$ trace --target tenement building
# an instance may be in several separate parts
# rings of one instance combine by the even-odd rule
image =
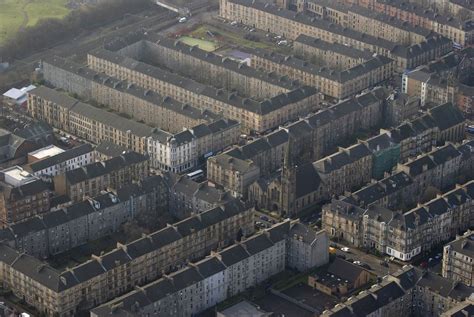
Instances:
[[[152,90],[147,90],[129,82],[111,77],[65,59],[55,56],[42,61],[43,71],[47,81],[57,87],[78,95],[94,104],[104,106],[115,111],[126,115],[137,121],[141,121],[147,124],[158,127],[171,133],[181,132],[182,127],[188,128],[201,124],[209,124],[221,117],[208,110],[202,110],[187,104],[178,101],[168,96],[162,96]],[[60,117],[68,115],[64,111],[74,105],[74,100],[55,96],[45,88],[40,86],[36,88],[33,96],[45,96],[40,101],[41,105],[29,110],[34,117],[47,122],[52,125],[59,124],[59,129],[65,129],[64,120]]]
[[[372,154],[365,144],[359,143],[350,147],[342,149],[335,153],[315,162],[314,165],[320,176],[329,194],[334,195],[340,195],[347,191],[351,191],[362,186],[371,180],[372,176]]]
[[[320,159],[338,144],[361,129],[369,129],[380,123],[384,97],[380,96],[380,89],[375,89],[369,92],[347,100],[308,116],[296,122],[281,127],[277,130],[243,146],[234,148],[219,155],[211,157],[207,160],[207,175],[209,180],[226,188],[234,195],[246,197],[248,186],[262,176],[269,176],[282,166],[289,138],[291,137],[292,148],[290,160],[294,162],[310,162]]]
[[[367,290],[363,291],[330,309],[323,312],[321,316],[325,317],[348,316],[440,316],[446,316],[442,314],[451,309],[457,308],[468,301],[474,289],[461,283],[455,283],[438,275],[429,271],[423,271],[410,265],[406,265],[401,269],[386,276],[379,282]]]
[[[167,200],[168,192],[165,180],[159,176],[151,176],[136,184],[128,184],[116,191],[108,191],[103,194],[39,215],[21,222],[10,225],[1,231],[2,241],[19,251],[40,258],[47,258],[67,251],[118,231],[123,224],[136,218],[145,216],[149,210],[153,210],[155,214],[152,218],[156,221],[159,215],[167,209]]]
[[[262,72],[243,63],[205,51],[196,46],[191,46],[179,41],[154,33],[155,34],[146,35],[144,40],[130,45],[135,46],[140,45],[140,49],[130,54],[126,46],[117,52],[121,55],[138,60],[163,68],[173,69],[173,71],[202,83],[227,90],[235,90],[245,97],[255,97],[259,99],[271,98],[279,94],[289,92],[300,86],[299,82],[286,77],[276,76],[274,74]],[[92,65],[92,59],[88,58],[89,65]],[[96,55],[93,53],[88,56]]]
[[[77,168],[55,176],[54,179],[55,192],[61,195],[66,195],[73,201],[80,201],[88,197],[93,197],[98,195],[103,190],[110,188],[116,189],[127,183],[140,180],[148,176],[149,170],[149,157],[135,152],[128,152],[121,155],[102,162],[97,162]]]
[[[225,247],[239,237],[254,233],[254,211],[235,201],[183,220],[125,245],[118,243],[116,248],[99,256],[93,255],[89,261],[61,271],[54,268],[32,256],[18,251],[4,244],[0,245],[1,252],[0,261],[2,286],[8,289],[47,316],[76,316],[79,309],[88,309],[113,299],[141,285],[145,285],[169,272],[184,266],[189,261],[197,260],[207,255],[218,246]],[[321,249],[327,253],[327,237],[326,244]],[[315,259],[324,259],[322,254]],[[191,280],[185,278],[186,284]],[[259,264],[259,268],[265,267]],[[319,248],[319,244],[314,246]]]
[[[382,13],[393,17],[407,24],[414,26],[419,26],[431,30],[444,36],[461,46],[467,46],[474,42],[474,24],[472,18],[463,20],[451,15],[440,14],[436,11],[424,8],[422,5],[401,1],[378,1],[356,0],[346,0],[344,2],[353,3],[359,6],[364,7],[375,12]],[[449,3],[456,2],[460,3],[465,1],[449,1]],[[440,1],[436,3],[441,3],[444,1]],[[450,4],[445,6],[449,8]]]
[[[54,176],[65,173],[70,170],[92,163],[95,159],[94,153],[91,144],[82,144],[69,150],[63,150],[55,146],[49,146],[30,153],[28,155],[28,164],[24,166],[25,170],[38,177],[46,181],[51,181]],[[56,152],[52,152],[55,150],[59,150]]]
[[[346,241],[358,247],[377,250],[382,253],[387,254],[403,261],[409,261],[415,256],[423,252],[428,251],[438,244],[456,236],[458,232],[468,229],[473,221],[473,198],[474,181],[470,181],[423,204],[419,204],[415,207],[405,212],[395,209],[391,210],[380,205],[374,204],[358,206],[355,202],[348,200],[338,200],[334,199],[331,203],[323,207],[322,224],[330,236]]]
[[[305,9],[318,15],[319,17],[341,25],[370,35],[388,40],[392,42],[404,44],[416,44],[421,42],[431,35],[432,31],[421,26],[404,23],[397,18],[385,14],[381,12],[375,12],[364,7],[356,5],[349,6],[333,1],[322,0],[314,1],[299,1],[305,5],[300,5],[299,9]]]
[[[169,187],[169,212],[178,219],[182,219],[193,214],[198,214],[204,211],[218,206],[235,199],[229,192],[211,186],[206,182],[197,182],[189,178],[185,175],[180,176],[169,172],[167,179],[167,183]]]
[[[294,164],[291,160],[291,146],[287,147],[283,168],[267,177],[263,177],[250,184],[248,191],[248,200],[254,203],[256,207],[274,211],[286,216],[295,216],[301,211],[311,207],[332,195],[339,195],[358,187],[370,181],[372,172],[372,152],[363,144],[359,143],[350,147],[342,149],[335,153],[313,163]]]
[[[250,131],[263,132],[314,110],[318,109],[319,103],[319,95],[315,87],[288,84],[295,81],[282,76],[268,75],[250,76],[259,71],[243,64],[235,64],[228,59],[222,64],[221,58],[194,47],[187,46],[187,50],[181,50],[192,55],[183,55],[193,62],[203,66],[207,70],[194,73],[208,74],[212,69],[216,68],[215,78],[229,78],[229,83],[237,92],[231,92],[224,87],[219,86],[215,87],[168,71],[164,68],[142,62],[127,56],[123,56],[116,52],[105,50],[95,51],[88,54],[88,64],[92,69],[120,79],[128,81],[144,88],[192,105],[199,108],[209,110],[215,113],[221,113],[224,117],[235,120],[241,123],[244,131]],[[255,99],[238,93],[239,85],[249,87],[250,91],[268,91],[268,95]],[[185,68],[191,67],[182,60],[174,61]],[[163,48],[175,48],[174,44],[170,47],[163,44]],[[178,48],[185,45],[179,42]],[[165,55],[169,57],[175,55]]]
[[[198,262],[190,264],[182,270],[178,271],[131,292],[124,296],[113,300],[91,311],[91,316],[97,317],[108,316],[157,314],[165,316],[190,316],[203,311],[230,297],[234,296],[250,287],[255,286],[288,267],[302,270],[323,265],[328,262],[328,240],[324,231],[316,232],[300,223],[287,220],[220,251],[211,253],[211,255]],[[308,259],[304,263],[302,257]],[[304,265],[299,266],[298,262]]]
[[[15,222],[24,220],[39,214],[45,213],[50,210],[51,191],[46,183],[18,166],[14,166],[0,171],[0,225],[3,227]]]
[[[308,60],[314,59],[324,61],[328,67],[338,69],[346,69],[354,67],[367,61],[373,58],[373,54],[367,50],[361,50],[335,42],[329,42],[303,34],[301,34],[293,41],[293,47],[296,55]]]
[[[63,114],[49,122],[53,125],[93,143],[98,144],[104,141],[110,141],[119,146],[141,153],[149,153],[152,167],[166,171],[181,172],[191,169],[203,158],[236,143],[240,134],[240,124],[234,120],[218,118],[210,123],[202,123],[192,127],[173,134],[151,126],[125,118],[121,115],[109,112],[103,109],[86,104],[64,94],[49,88],[41,86],[30,92],[28,102],[29,112],[36,118],[43,118],[44,104],[51,104]]]
[[[222,18],[232,21],[236,21],[269,32],[282,35],[292,40],[296,39],[302,34],[331,43],[346,45],[359,50],[365,50],[386,56],[395,60],[398,72],[402,72],[406,69],[411,69],[428,62],[445,54],[452,50],[451,40],[437,34],[426,37],[425,31],[415,37],[422,41],[412,45],[404,45],[371,35],[331,21],[327,19],[317,18],[301,12],[296,13],[276,6],[272,4],[249,0],[221,0],[219,14]],[[400,29],[396,34],[413,34]],[[373,28],[382,32],[384,28]],[[386,36],[390,37],[391,33]]]
[[[455,240],[449,243],[444,246],[442,266],[442,276],[454,281],[459,281],[470,286],[474,286],[474,233],[469,230],[460,236],[456,236]],[[470,227],[472,228],[472,218]]]
[[[150,135],[153,128],[144,124],[131,120],[119,115],[91,105],[82,102],[65,94],[43,86],[30,91],[28,98],[28,112],[34,118],[44,120],[53,126],[96,144],[106,140],[109,140],[119,145],[140,153],[146,153],[146,138]],[[51,111],[44,104],[53,105],[57,114],[48,119],[46,114]]]
[[[186,171],[196,166],[214,153],[238,142],[240,133],[240,124],[236,121],[229,119],[221,119],[207,125],[202,124],[180,132],[173,134],[161,130],[155,129],[147,139],[147,148],[150,155],[152,166],[161,170],[179,173]]]
[[[355,66],[341,71],[325,67],[319,67],[305,60],[292,56],[287,56],[261,49],[245,49],[251,54],[250,63],[252,67],[264,69],[270,72],[274,72],[299,80],[307,85],[316,87],[321,93],[339,99],[343,99],[356,94],[370,87],[374,87],[379,83],[386,80],[392,76],[394,72],[394,60],[381,55],[377,55]]]

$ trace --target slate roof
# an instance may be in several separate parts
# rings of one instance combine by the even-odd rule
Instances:
[[[70,184],[76,184],[84,181],[90,179],[99,177],[128,166],[142,162],[148,160],[148,156],[136,152],[130,151],[119,156],[111,158],[105,161],[92,163],[66,172],[65,176],[67,180]]]
[[[472,234],[467,234],[447,244],[448,245],[449,245],[452,251],[465,255],[469,257],[474,258],[474,233],[470,233]]]
[[[92,151],[92,146],[89,144],[82,144],[76,147],[65,151],[56,155],[39,160],[29,164],[29,168],[33,173],[56,165],[88,153]]]
[[[319,76],[334,81],[342,83],[355,79],[368,72],[393,62],[393,60],[387,57],[381,55],[377,55],[368,60],[367,61],[350,68],[342,71],[328,68],[329,67],[319,67],[307,61],[294,56],[286,56],[272,51],[268,51],[261,49],[245,49],[252,54],[278,64],[282,64],[295,69],[299,71],[311,74],[314,76]]]
[[[47,184],[41,180],[37,179],[16,187],[13,187],[4,183],[0,183],[0,192],[4,192],[5,198],[12,200],[19,200],[29,196],[37,195],[37,194],[49,191],[49,188]]]
[[[317,240],[319,235],[316,231],[309,227],[298,222],[290,224],[290,229],[287,233],[289,237],[293,237],[297,236],[297,237],[302,239],[305,243],[310,244],[311,244],[316,240]]]
[[[125,147],[123,147],[114,143],[110,141],[102,141],[95,149],[95,151],[100,153],[108,157],[115,157],[120,155],[129,150]]]
[[[296,198],[304,197],[309,194],[318,190],[322,184],[321,183],[321,179],[318,173],[311,163],[300,165],[296,167]]]
[[[290,103],[294,103],[304,99],[317,93],[316,87],[304,86],[287,87],[290,91],[260,102],[251,98],[243,97],[236,93],[219,88],[219,89],[199,83],[188,78],[169,72],[164,69],[160,68],[121,56],[113,52],[102,49],[89,53],[89,54],[117,63],[124,67],[135,70],[153,77],[159,80],[164,81],[197,94],[200,94],[215,100],[258,114],[267,114],[280,108]]]
[[[404,21],[402,21],[394,17],[381,13],[376,12],[361,6],[354,5],[349,8],[350,12],[356,14],[378,21],[382,22],[398,29],[419,35],[427,38],[435,32],[419,26],[415,26]]]
[[[242,244],[246,250],[246,251],[252,255],[254,255],[261,252],[266,250],[272,246],[273,246],[273,242],[264,234],[261,234],[254,236],[244,241]]]
[[[286,89],[291,90],[299,86],[298,82],[282,78],[277,78],[261,72],[243,63],[227,58],[223,58],[213,53],[205,51],[196,46],[191,46],[181,41],[162,36],[156,33],[148,35],[149,39],[146,39],[148,45],[152,45],[158,47],[162,47],[176,52],[176,54],[181,54],[191,56],[204,62],[213,64],[219,67],[223,67],[229,70],[243,75],[247,77],[251,77],[256,78]]]
[[[374,291],[371,292],[376,296],[377,301],[377,305],[380,307],[384,306],[388,304],[394,300],[404,296],[405,292],[396,282],[391,282]]]
[[[390,55],[412,60],[417,58],[417,57],[427,53],[427,52],[434,51],[439,48],[451,44],[451,40],[449,38],[442,36],[438,34],[433,34],[423,41],[419,43],[414,44],[410,46],[402,45],[397,45],[390,51]],[[451,46],[448,50],[452,50]]]
[[[182,103],[168,96],[163,96],[154,91],[148,90],[129,82],[125,80],[120,80],[116,78],[97,72],[90,68],[85,68],[84,66],[57,56],[45,59],[45,62],[65,69],[93,82],[118,91],[128,95],[143,100],[140,102],[146,102],[180,114],[189,118],[196,119],[201,119],[207,122],[211,122],[217,120],[220,116],[215,114],[208,110],[202,110],[187,104]],[[34,94],[42,93],[40,95],[59,104],[64,101],[66,107],[72,108],[78,101],[64,94],[54,94],[52,90],[44,87],[38,87],[42,89],[40,92],[33,91]],[[106,50],[99,49],[94,54],[105,56],[112,57],[113,53],[108,55]]]
[[[328,174],[334,171],[340,170],[343,166],[351,164],[363,158],[371,155],[371,153],[365,144],[359,143],[348,148],[339,150],[339,151],[318,161],[314,163],[314,165],[320,173]]]
[[[311,46],[320,50],[327,51],[331,54],[332,52],[342,55],[354,58],[362,59],[366,60],[371,59],[373,54],[368,51],[363,51],[352,47],[347,45],[336,43],[327,42],[321,39],[309,36],[304,34],[300,34],[293,42],[300,43],[306,45]]]
[[[75,267],[71,269],[74,275],[77,279],[80,282],[84,282],[89,280],[104,273],[106,271],[104,268],[98,261],[94,260],[90,260],[86,262]]]
[[[220,252],[220,255],[223,263],[228,267],[233,265],[249,257],[250,256],[243,246],[237,244],[227,248]]]
[[[458,108],[454,106],[449,102],[430,109],[428,112],[436,123],[440,130],[443,131],[450,128],[463,123],[465,121],[464,117]]]
[[[45,86],[38,86],[38,87],[28,92],[29,95],[37,96],[56,104],[66,108],[71,109],[79,102],[77,99],[73,98],[66,94],[60,93],[56,90],[49,88]]]
[[[372,294],[368,293],[356,298],[351,304],[350,300],[349,303],[348,303],[352,309],[353,314],[358,317],[361,317],[369,315],[374,312],[379,308],[376,300]]]
[[[286,220],[271,227],[266,230],[268,231],[270,240],[274,243],[276,243],[285,239],[289,232],[290,226],[290,221]]]
[[[203,260],[199,262],[195,263],[195,266],[202,277],[207,278],[211,276],[219,273],[225,270],[226,267],[225,267],[221,261],[220,261],[215,257],[211,257]]]
[[[331,32],[339,36],[347,37],[377,47],[381,47],[390,51],[396,44],[392,42],[344,27],[323,19],[319,19],[303,14],[294,12],[289,10],[285,10],[275,5],[268,3],[263,3],[259,1],[245,0],[230,0],[229,2],[249,7],[275,15],[282,18],[297,22],[319,29]]]
[[[354,283],[363,271],[367,271],[360,266],[344,260],[340,258],[336,257],[336,259],[332,262],[328,268],[328,272],[337,276],[344,280]]]
[[[13,269],[17,270],[21,272],[33,280],[39,283],[52,290],[57,292],[62,290],[63,284],[60,278],[60,272],[54,269],[32,256],[24,254],[20,254],[17,258],[11,265]]]
[[[408,12],[435,22],[442,25],[448,25],[459,29],[468,31],[474,29],[470,22],[470,20],[464,22],[451,15],[447,16],[447,15],[440,14],[429,9],[426,9],[422,6],[411,3],[390,0],[386,2],[393,6],[402,10]]]

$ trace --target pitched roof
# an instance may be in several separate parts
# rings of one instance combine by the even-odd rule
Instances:
[[[337,276],[352,283],[355,282],[362,272],[367,271],[360,266],[344,260],[340,258],[336,258],[331,264],[328,268],[328,272]]]

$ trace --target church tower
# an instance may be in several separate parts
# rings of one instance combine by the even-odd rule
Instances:
[[[280,212],[282,216],[286,216],[288,217],[292,216],[295,212],[296,186],[296,171],[297,167],[292,164],[292,155],[291,151],[292,147],[291,135],[289,134],[288,144],[285,153],[282,171],[281,172],[281,191],[280,204],[281,208]]]

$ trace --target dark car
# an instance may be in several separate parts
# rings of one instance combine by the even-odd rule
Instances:
[[[372,269],[368,264],[364,263],[363,262],[360,266],[368,270],[372,270]]]
[[[380,261],[380,265],[385,267],[389,267],[388,263],[384,261]]]

